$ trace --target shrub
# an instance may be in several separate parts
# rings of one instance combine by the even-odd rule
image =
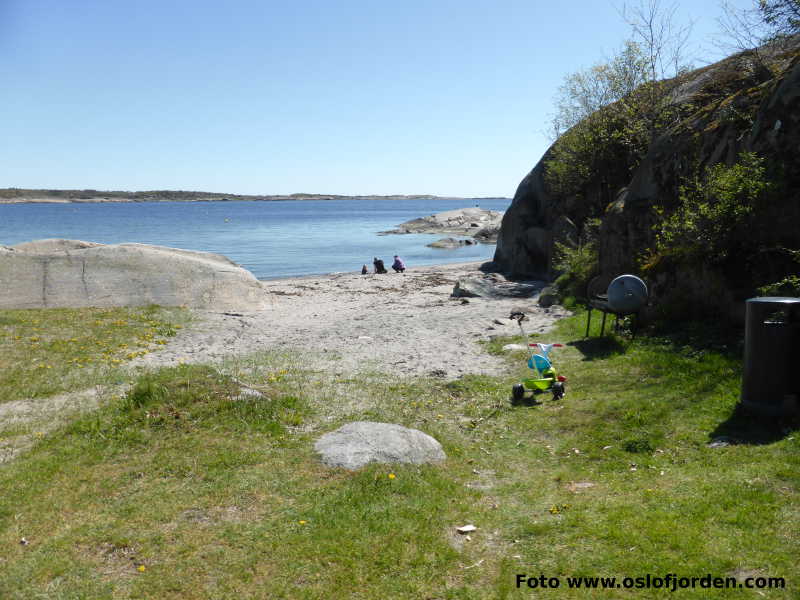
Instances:
[[[788,275],[788,276],[779,281],[757,288],[759,295],[764,296],[779,296],[800,297],[800,277],[793,275]]]
[[[706,262],[723,263],[734,249],[741,250],[746,248],[749,237],[746,228],[750,216],[771,187],[765,176],[764,159],[753,153],[741,153],[738,162],[732,165],[716,164],[706,169],[703,175],[687,180],[680,188],[678,209],[665,217],[663,209],[657,209],[657,213],[664,217],[655,225],[656,241],[656,256],[670,256],[690,262],[701,255]]]
[[[561,273],[555,282],[560,294],[568,297],[581,298],[585,296],[586,288],[589,281],[597,272],[599,268],[599,260],[596,239],[599,219],[590,219],[584,225],[582,238],[576,246],[555,242],[555,254],[553,263],[556,270]]]

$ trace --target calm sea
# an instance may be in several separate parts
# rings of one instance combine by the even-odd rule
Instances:
[[[405,221],[443,211],[477,205],[475,200],[341,200],[322,201],[264,201],[173,203],[26,204],[0,205],[0,245],[11,245],[36,239],[55,238],[76,239],[104,243],[140,242],[223,254],[253,272],[257,278],[264,279],[360,270],[362,263],[370,267],[374,256],[383,258],[388,267],[394,254],[398,254],[411,266],[482,260],[491,260],[495,246],[481,244],[450,250],[426,248],[426,244],[445,236],[421,234],[377,236],[377,232],[387,230]],[[504,211],[511,202],[506,199],[480,199],[481,208]]]

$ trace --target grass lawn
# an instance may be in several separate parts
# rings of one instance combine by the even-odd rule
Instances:
[[[27,398],[42,397],[104,383],[119,378],[119,366],[164,344],[167,337],[173,336],[187,319],[185,311],[152,307],[137,309],[116,308],[110,309],[96,309],[0,310],[0,403]]]
[[[582,338],[583,318],[561,320],[556,331],[538,340],[566,343],[552,357],[568,380],[565,400],[515,406],[510,403],[511,386],[527,372],[523,354],[510,357],[507,377],[468,376],[452,382],[429,379],[401,380],[377,373],[346,378],[305,370],[295,356],[268,354],[236,359],[216,368],[185,365],[142,375],[127,394],[44,435],[30,450],[0,468],[0,598],[515,598],[520,597],[617,598],[669,596],[664,589],[569,590],[567,576],[656,577],[785,577],[785,590],[679,590],[677,597],[797,598],[800,555],[800,439],[788,424],[772,426],[733,414],[740,387],[741,360],[728,350],[657,338]],[[449,458],[443,464],[426,467],[373,465],[356,472],[325,468],[314,457],[313,442],[322,434],[352,420],[378,420],[418,428],[440,440]],[[560,579],[559,590],[516,589],[517,574]],[[52,371],[69,375],[75,368],[65,359],[48,358]],[[40,311],[40,339],[54,338],[47,311]],[[240,396],[241,380],[262,392],[264,397]],[[454,531],[465,523],[478,527],[468,538]],[[497,352],[510,339],[489,343],[486,352]],[[712,448],[708,443],[723,436],[734,443]]]

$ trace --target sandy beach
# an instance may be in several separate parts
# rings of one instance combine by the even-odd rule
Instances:
[[[401,376],[424,375],[455,378],[467,373],[497,374],[502,370],[502,361],[486,353],[478,343],[494,336],[516,335],[519,327],[507,318],[513,310],[521,309],[531,318],[525,325],[529,332],[546,332],[557,319],[569,313],[559,307],[539,308],[534,298],[455,298],[450,296],[458,278],[470,275],[480,276],[479,262],[410,268],[404,273],[375,274],[345,273],[266,281],[261,282],[270,295],[270,308],[256,313],[227,313],[195,311],[196,320],[172,339],[163,350],[138,359],[133,365],[156,366],[190,362],[215,362],[232,355],[245,355],[262,351],[287,351],[297,353],[314,362],[312,366],[340,374],[370,371],[388,372]]]

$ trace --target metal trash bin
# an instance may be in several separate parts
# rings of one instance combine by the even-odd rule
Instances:
[[[740,401],[742,407],[758,414],[770,416],[783,416],[797,413],[800,402],[800,298],[784,297],[759,297],[746,300],[746,310],[744,365]]]

